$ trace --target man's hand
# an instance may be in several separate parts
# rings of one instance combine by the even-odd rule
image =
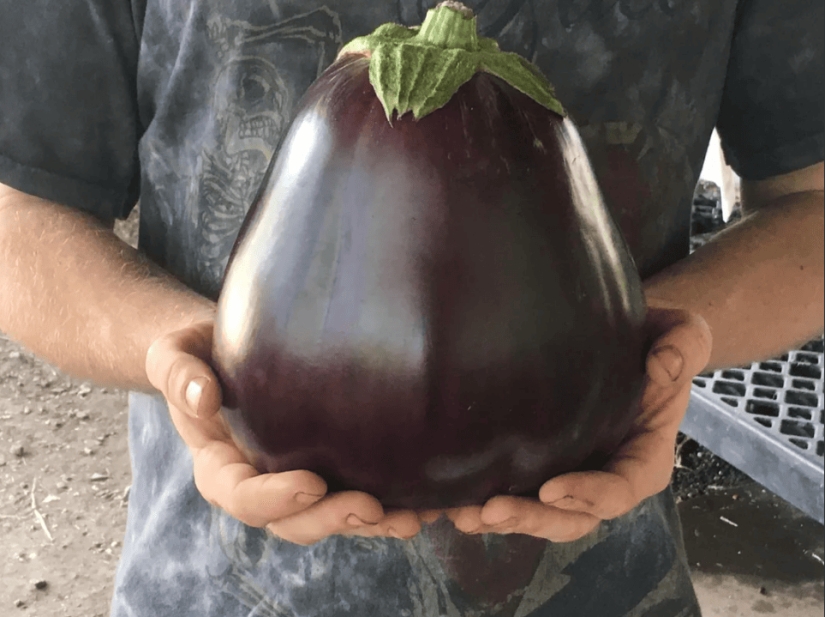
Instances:
[[[650,299],[646,329],[653,343],[647,359],[647,375],[638,418],[631,432],[602,471],[566,473],[549,481],[540,488],[538,500],[504,496],[495,497],[482,506],[448,510],[447,515],[459,530],[468,533],[521,533],[557,542],[574,541],[594,531],[602,521],[616,518],[629,512],[644,500],[664,490],[669,484],[673,471],[675,446],[678,430],[689,403],[692,381],[707,366],[711,352],[712,341],[710,329],[701,317],[683,310],[672,309]],[[422,521],[430,522],[441,514],[433,511],[421,514]]]
[[[415,536],[420,530],[419,518],[410,511],[385,512],[376,499],[364,493],[344,492],[327,495],[327,486],[322,478],[308,471],[294,471],[275,474],[259,474],[235,445],[220,415],[221,395],[217,379],[210,367],[213,321],[205,321],[159,338],[149,348],[146,358],[146,370],[149,381],[165,396],[173,422],[193,457],[195,485],[205,499],[247,525],[267,529],[273,534],[296,544],[309,545],[335,534],[405,538]]]

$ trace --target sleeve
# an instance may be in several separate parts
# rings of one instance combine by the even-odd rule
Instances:
[[[0,2],[0,182],[24,192],[86,211],[106,221],[125,217],[138,199],[140,176],[137,149],[141,131],[137,105],[136,76],[139,43],[130,0],[27,0],[23,2]]]
[[[740,0],[739,15],[734,33],[725,86],[717,126],[727,162],[742,177],[749,180],[758,180],[793,171],[822,161],[825,153],[825,139],[823,127],[825,120],[825,55],[823,43],[825,36],[825,3],[821,0]]]

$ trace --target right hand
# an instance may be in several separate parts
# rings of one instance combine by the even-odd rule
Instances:
[[[410,511],[385,512],[377,499],[365,493],[350,491],[327,495],[327,485],[321,477],[308,471],[294,471],[272,474],[259,474],[234,443],[220,414],[221,394],[217,379],[210,366],[214,321],[208,320],[162,336],[152,343],[146,355],[146,372],[149,380],[166,398],[173,423],[192,454],[196,487],[207,501],[247,525],[267,529],[276,536],[300,545],[310,545],[332,535],[383,536],[407,539],[420,532],[420,523],[416,514]]]

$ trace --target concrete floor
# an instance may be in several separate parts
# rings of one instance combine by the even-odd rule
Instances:
[[[755,483],[682,502],[680,508],[688,556],[693,570],[693,579],[704,617],[751,617],[765,615],[781,617],[823,617],[825,610],[825,568],[822,563],[825,546],[823,526]]]

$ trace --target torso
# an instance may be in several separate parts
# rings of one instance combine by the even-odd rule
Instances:
[[[128,530],[115,596],[113,615],[304,617],[362,616],[449,617],[696,617],[699,613],[691,588],[672,496],[666,492],[579,542],[557,545],[524,536],[462,536],[444,521],[426,528],[413,542],[332,538],[308,549],[288,544],[242,525],[202,501],[191,480],[191,463],[160,400],[133,394],[130,435],[135,467]],[[390,20],[410,25],[421,23],[427,3],[416,0],[346,1],[148,0],[142,30],[138,83],[141,117],[146,131],[141,142],[141,247],[154,259],[199,292],[216,298],[234,239],[268,165],[305,90],[334,59],[341,44]],[[643,278],[688,255],[691,198],[722,94],[736,3],[732,0],[692,2],[684,0],[480,0],[467,3],[477,10],[481,33],[534,61],[547,75],[582,134],[607,203],[623,231]]]

